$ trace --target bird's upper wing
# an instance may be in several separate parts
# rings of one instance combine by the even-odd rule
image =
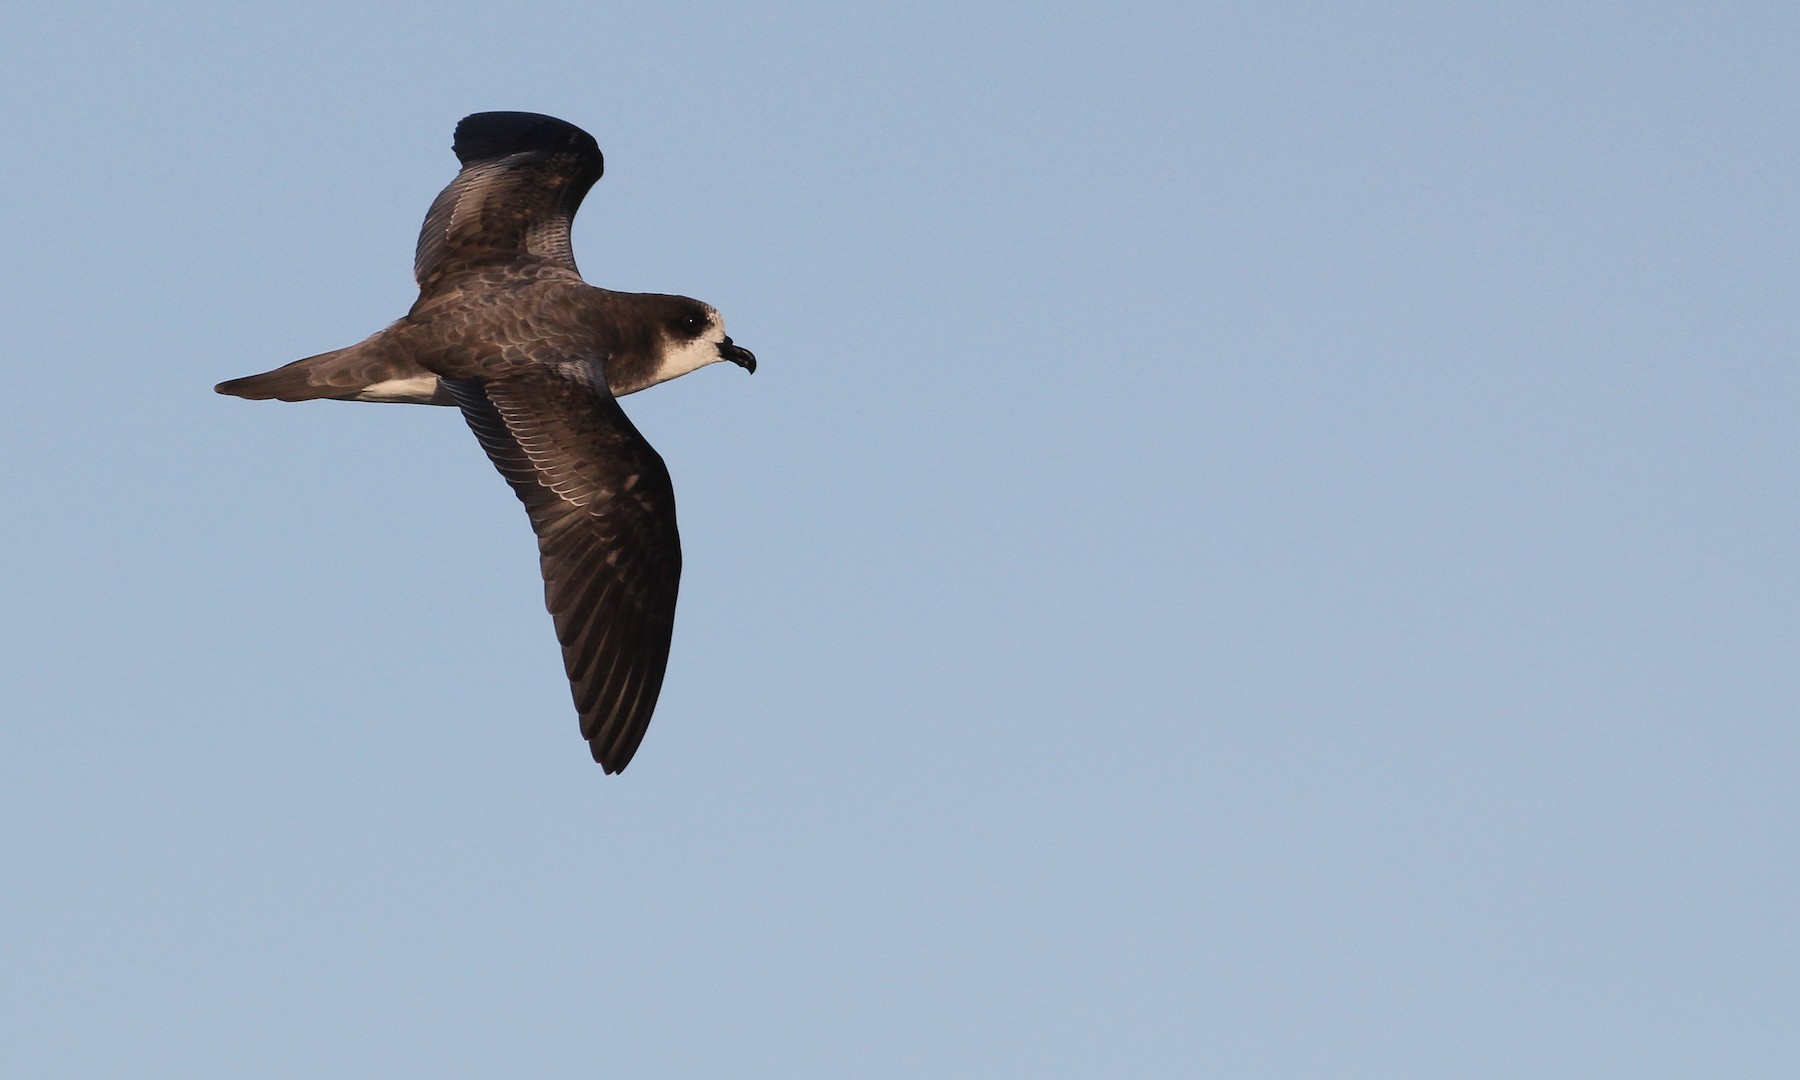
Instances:
[[[542,364],[527,364],[492,377],[443,379],[491,459],[524,503],[539,541],[547,604],[554,620],[583,733],[595,758],[609,774],[624,769],[642,739],[658,697],[669,654],[681,561],[671,481],[660,455],[647,443],[608,393]]]
[[[535,258],[575,271],[570,241],[571,221],[584,195],[603,174],[603,158],[596,142],[590,134],[563,121],[536,113],[490,112],[470,115],[457,124],[453,148],[464,168],[437,197],[424,220],[416,252],[415,277],[423,292],[442,275],[476,266]]]

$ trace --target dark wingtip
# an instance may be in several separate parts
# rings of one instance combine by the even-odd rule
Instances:
[[[591,755],[594,761],[602,766],[604,775],[613,775],[622,773],[634,755],[639,743],[633,742],[623,748],[609,746],[607,740],[597,736],[589,742]]]
[[[590,134],[570,123],[547,115],[525,112],[498,111],[471,114],[460,121],[455,129],[453,149],[463,165],[529,152],[569,153],[592,160],[597,170],[603,169],[603,159],[596,141]]]

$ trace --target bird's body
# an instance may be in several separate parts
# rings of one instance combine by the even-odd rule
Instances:
[[[671,484],[660,455],[637,432],[614,399],[724,359],[754,371],[754,357],[727,338],[716,310],[684,296],[613,292],[587,285],[575,268],[569,245],[569,221],[602,167],[599,149],[584,131],[553,118],[521,113],[482,113],[458,124],[455,147],[464,169],[434,202],[421,233],[415,268],[421,296],[406,316],[358,344],[218,386],[219,392],[254,399],[302,400],[323,398],[458,406],[491,459],[522,501],[538,536],[546,591],[585,738],[608,773],[624,769],[642,738],[662,684],[672,630],[681,559]]]
[[[269,372],[219,384],[219,392],[246,398],[297,401],[324,398],[378,402],[456,405],[427,358],[451,364],[487,349],[547,349],[594,358],[613,397],[625,396],[721,359],[714,341],[698,342],[695,348],[669,350],[654,332],[665,320],[688,315],[703,319],[710,309],[685,297],[617,292],[592,287],[571,271],[545,266],[519,267],[488,267],[438,283],[434,295],[422,296],[407,316],[353,346],[300,360]]]

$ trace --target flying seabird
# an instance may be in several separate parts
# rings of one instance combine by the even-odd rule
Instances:
[[[428,209],[417,246],[414,270],[420,297],[405,317],[355,345],[216,386],[218,393],[259,400],[331,399],[457,406],[497,469],[523,503],[538,539],[546,593],[584,737],[607,774],[624,770],[643,738],[661,688],[670,647],[681,562],[671,480],[663,461],[614,400],[723,359],[754,373],[755,356],[728,337],[716,309],[684,296],[616,292],[590,286],[579,276],[571,249],[570,226],[581,200],[603,173],[603,157],[592,135],[564,121],[533,113],[489,112],[468,116],[456,126],[453,148],[463,168]]]

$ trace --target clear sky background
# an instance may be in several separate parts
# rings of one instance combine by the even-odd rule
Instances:
[[[1800,1058],[1800,580],[1797,576],[1800,12],[1792,5],[548,4],[39,6],[14,12],[0,46],[6,408],[0,528],[0,1071],[8,1076],[1789,1077]],[[249,403],[213,395],[211,384],[355,341],[406,311],[417,225],[453,171],[454,122],[485,108],[552,112],[595,133],[609,165],[575,227],[576,257],[595,284],[707,299],[762,368],[713,367],[626,402],[676,478],[687,563],[672,662],[656,722],[627,774],[605,778],[578,737],[524,514],[454,411],[399,406]]]

